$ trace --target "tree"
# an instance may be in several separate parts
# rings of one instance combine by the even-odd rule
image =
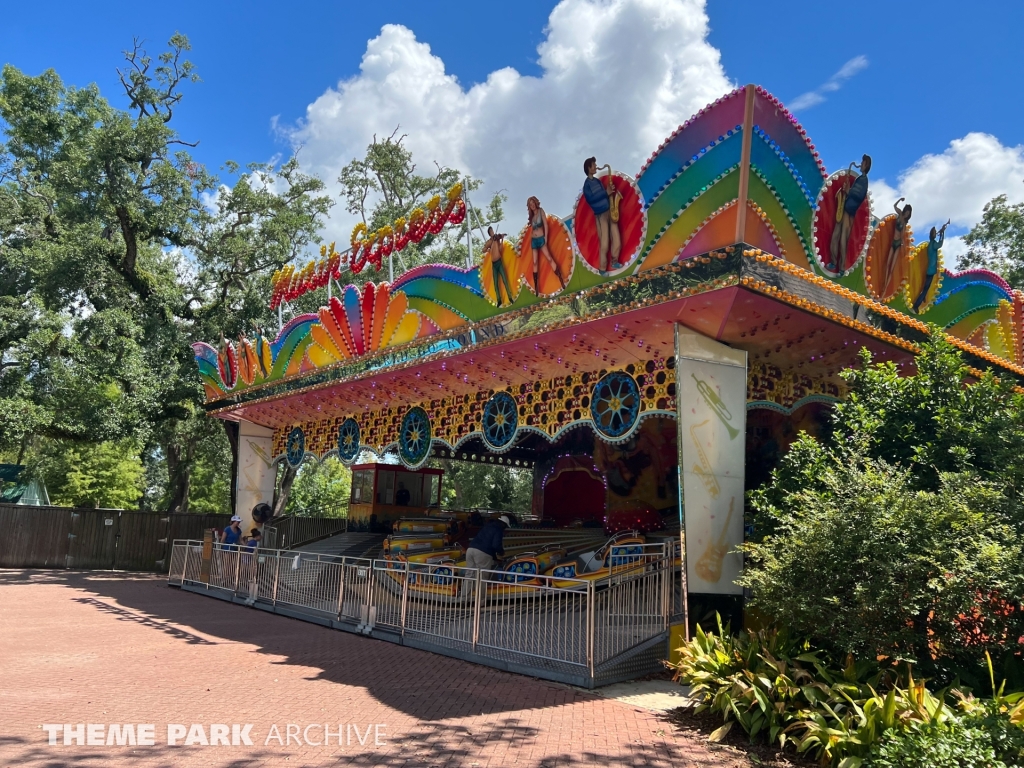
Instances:
[[[343,517],[347,515],[351,491],[351,471],[332,455],[320,462],[306,462],[300,467],[291,490],[286,509],[288,514],[325,517]]]
[[[131,443],[123,441],[119,443],[105,442],[92,445],[69,443],[53,443],[48,446],[50,452],[42,458],[41,473],[45,479],[52,502],[58,505],[120,509],[132,509],[143,493],[144,469],[137,450]]]
[[[405,135],[399,135],[397,127],[391,135],[382,140],[375,136],[362,159],[355,158],[343,168],[338,178],[347,212],[359,217],[370,232],[391,224],[400,218],[408,218],[413,209],[423,205],[434,194],[443,196],[451,186],[461,181],[469,192],[477,190],[482,182],[464,176],[457,170],[435,163],[436,173],[431,176],[419,175],[410,150],[404,146]],[[397,266],[396,275],[423,263],[446,263],[465,267],[467,254],[467,232],[473,229],[474,256],[481,249],[484,238],[480,231],[504,219],[503,204],[507,198],[500,193],[493,195],[485,211],[471,205],[465,221],[459,228],[447,228],[438,236],[427,235],[419,244],[413,243],[393,256]],[[348,276],[357,284],[376,278],[369,268]]]
[[[445,470],[442,501],[445,506],[460,508],[484,508],[504,510],[520,514],[530,513],[533,485],[533,476],[530,470],[518,470],[507,467],[448,460],[434,460],[431,465]]]
[[[958,350],[936,328],[914,361],[915,375],[904,375],[894,363],[873,364],[870,353],[862,350],[860,367],[842,372],[849,388],[849,397],[834,408],[829,433],[822,442],[831,453],[855,442],[864,446],[865,455],[911,470],[911,480],[918,489],[938,491],[942,472],[971,472],[997,485],[1012,499],[1018,499],[1024,484],[1024,397],[1014,390],[1014,382],[987,372],[976,381]],[[791,463],[780,468],[779,487],[791,487],[811,481],[803,467]]]
[[[985,650],[1001,658],[1024,631],[1024,622],[1016,601],[1024,586],[1018,563],[1024,552],[1024,540],[1009,520],[1007,501],[998,489],[970,474],[942,474],[937,491],[916,491],[908,469],[897,469],[881,460],[865,458],[856,448],[830,453],[805,435],[788,455],[815,471],[816,483],[784,491],[780,505],[757,505],[762,515],[772,517],[773,534],[743,546],[749,563],[740,583],[752,589],[752,607],[799,634],[812,637],[838,654],[853,653],[859,657],[914,661],[928,674],[950,678],[981,663]]]
[[[172,121],[183,100],[182,86],[198,79],[192,64],[183,58],[189,49],[188,39],[176,33],[155,62],[136,41],[119,73],[129,108],[112,108],[94,85],[81,90],[65,85],[53,70],[32,78],[7,65],[0,79],[0,250],[0,408],[16,416],[0,426],[0,450],[22,456],[52,440],[92,443],[128,438],[143,446],[145,461],[166,463],[166,470],[148,474],[168,479],[163,501],[171,510],[188,510],[192,470],[207,441],[231,447],[230,435],[214,435],[202,409],[203,393],[189,344],[254,330],[275,322],[266,305],[270,273],[318,242],[318,233],[331,203],[320,180],[301,173],[294,158],[279,166],[224,164],[231,184],[224,183],[191,158]]]
[[[958,268],[981,268],[988,269],[1002,276],[1015,289],[1024,290],[1024,203],[1009,204],[1006,194],[995,197],[985,206],[982,219],[964,238],[969,251],[960,257]]]

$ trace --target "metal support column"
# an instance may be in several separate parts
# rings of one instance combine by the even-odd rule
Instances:
[[[409,561],[404,561],[404,574],[401,601],[400,620],[401,630],[401,634],[404,638],[406,626],[406,616],[408,601],[408,592],[410,572],[410,565]]]
[[[482,592],[482,578],[480,569],[476,569],[474,583],[474,608],[472,638],[472,649],[475,653],[479,638],[481,612]]]
[[[595,600],[595,593],[593,580],[587,583],[587,652],[587,665],[588,671],[591,681],[593,681],[595,669]]]
[[[340,622],[342,617],[344,606],[345,576],[346,570],[345,557],[342,557],[340,567],[339,588],[337,604],[337,617]]]
[[[277,552],[275,556],[275,562],[274,581],[272,591],[272,603],[276,608],[280,565],[280,552]]]

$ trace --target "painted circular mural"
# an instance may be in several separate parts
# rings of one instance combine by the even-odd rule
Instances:
[[[840,170],[827,178],[818,195],[813,221],[813,249],[819,266],[829,277],[842,277],[854,269],[863,257],[867,249],[871,232],[871,203],[867,188],[867,179],[849,170]],[[848,228],[847,237],[842,238],[844,227]]]
[[[358,423],[352,418],[348,418],[339,426],[338,439],[338,454],[340,459],[347,464],[353,462],[357,457],[360,451],[360,432]]]
[[[399,437],[399,452],[402,463],[411,468],[415,468],[421,465],[429,456],[431,444],[431,427],[428,415],[423,408],[417,406],[409,410],[402,419]]]
[[[286,456],[287,460],[291,466],[296,467],[302,462],[305,454],[305,438],[304,431],[299,427],[294,427],[288,434],[286,442]]]
[[[600,435],[612,439],[621,437],[631,431],[638,421],[641,401],[639,389],[634,378],[623,372],[610,372],[596,384],[593,393],[591,406],[593,425]]]
[[[646,235],[647,216],[641,191],[632,178],[616,172],[613,176],[614,187],[620,198],[618,205],[618,222],[609,222],[610,229],[604,234],[608,241],[605,269],[606,273],[613,276],[621,273],[633,264],[641,249]],[[582,192],[576,202],[573,228],[578,250],[585,265],[593,272],[602,272],[601,249],[602,234],[599,230],[595,215]],[[612,250],[617,237],[620,246],[618,259],[621,266],[616,267],[612,260]],[[606,176],[594,177],[606,185]]]
[[[871,297],[883,303],[888,303],[903,290],[909,276],[910,261],[914,246],[913,230],[907,223],[901,235],[896,231],[897,217],[891,214],[881,220],[872,235],[865,259],[865,282]]]
[[[534,294],[544,297],[553,296],[562,292],[572,277],[575,261],[570,232],[564,223],[557,217],[547,213],[543,229],[535,229],[528,223],[519,234],[518,269],[525,283]],[[536,256],[536,274],[534,260]]]
[[[508,392],[498,392],[489,399],[485,405],[482,417],[483,434],[485,443],[492,449],[501,449],[510,445],[515,435],[518,424],[518,412],[515,400]]]

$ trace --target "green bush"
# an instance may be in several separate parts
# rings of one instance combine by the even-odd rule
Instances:
[[[998,759],[988,734],[981,730],[968,727],[954,719],[944,724],[914,724],[905,731],[893,730],[886,731],[863,765],[867,768],[977,768],[1006,768],[1006,764]]]
[[[1019,566],[1024,552],[1024,539],[1006,517],[1007,499],[998,488],[969,474],[943,473],[936,491],[916,489],[912,472],[866,456],[860,444],[829,450],[805,435],[783,460],[790,490],[777,487],[752,494],[752,505],[769,534],[744,546],[748,567],[739,582],[752,590],[751,605],[763,614],[837,656],[851,652],[859,657],[914,661],[920,672],[949,683],[969,670],[979,671],[986,650],[1001,656],[1016,647],[1024,628],[1016,596],[1024,593],[1024,574]]]

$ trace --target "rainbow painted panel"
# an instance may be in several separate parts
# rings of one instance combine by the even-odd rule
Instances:
[[[752,139],[751,148],[751,165],[771,187],[775,195],[793,218],[804,240],[810,243],[814,209],[813,202],[806,198],[804,189],[800,186],[791,171],[768,143],[769,138],[755,135]]]
[[[649,249],[640,268],[642,272],[670,263],[675,260],[689,240],[700,228],[707,218],[713,214],[721,207],[736,199],[738,192],[738,170],[734,167],[720,180],[707,183],[693,200],[687,203],[672,221],[664,225],[655,242]]]
[[[648,200],[648,220],[647,239],[641,251],[641,258],[662,235],[669,225],[698,197],[707,191],[717,177],[728,172],[740,163],[742,149],[739,133],[710,149],[672,181],[654,201]]]
[[[649,202],[656,198],[669,183],[685,168],[696,160],[712,143],[721,143],[742,129],[744,108],[744,89],[737,89],[704,109],[681,126],[659,147],[638,174],[636,180],[645,199]]]
[[[757,172],[750,174],[748,188],[749,199],[753,201],[761,208],[768,220],[774,227],[775,233],[786,252],[785,256],[787,260],[809,270],[808,251],[807,243],[801,237],[799,228],[775,195],[773,191],[761,178]]]
[[[768,133],[792,164],[810,192],[810,200],[815,199],[827,175],[816,151],[806,135],[805,131],[795,118],[781,103],[761,87],[756,89],[753,123]]]
[[[392,287],[392,291],[406,290],[409,285],[425,278],[430,278],[465,289],[482,297],[485,296],[479,273],[479,268],[475,266],[467,269],[441,264],[428,264],[413,268],[398,278]]]

